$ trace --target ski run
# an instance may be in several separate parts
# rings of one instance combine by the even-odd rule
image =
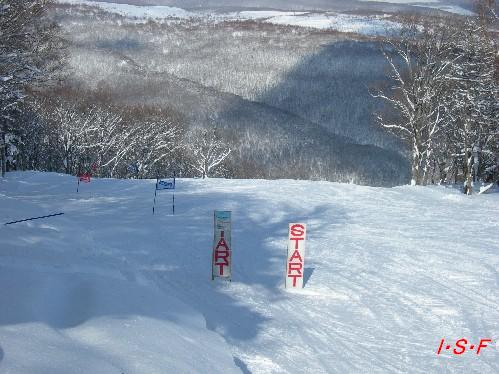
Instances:
[[[89,373],[96,374],[225,373],[499,373],[499,194],[494,192],[465,196],[457,189],[444,186],[380,188],[325,182],[278,180],[177,179],[175,216],[171,214],[171,191],[158,191],[155,215],[151,213],[156,180],[93,179],[76,190],[76,178],[62,174],[34,172],[10,172],[0,182],[0,374],[46,374]],[[212,281],[210,268],[213,242],[213,210],[232,211],[232,283],[219,279]],[[284,288],[288,223],[306,222],[307,228],[304,289],[292,291]],[[441,338],[453,345],[461,337],[477,345],[482,338],[493,340],[477,354],[475,349],[458,356],[445,349],[437,355]],[[2,223],[59,213],[64,215],[6,225]]]

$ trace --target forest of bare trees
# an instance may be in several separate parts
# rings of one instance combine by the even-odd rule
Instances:
[[[150,178],[175,172],[181,175],[206,177],[216,175],[217,168],[223,171],[224,162],[231,150],[224,146],[217,132],[211,131],[208,137],[205,131],[187,131],[172,114],[157,108],[142,106],[119,107],[110,103],[104,98],[94,98],[81,92],[67,91],[61,92],[46,92],[42,95],[36,95],[22,104],[18,120],[24,124],[10,134],[11,159],[15,160],[15,167],[24,170],[56,171],[74,175],[90,172],[97,177],[126,178]]]

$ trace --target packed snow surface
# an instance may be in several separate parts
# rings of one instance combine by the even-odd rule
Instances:
[[[175,216],[171,214],[171,191],[158,191],[156,214],[151,215],[155,181],[95,179],[76,190],[76,178],[53,173],[15,172],[0,180],[0,215],[1,223],[62,212],[62,216],[0,226],[0,373],[17,374],[97,373],[113,374],[194,373],[401,373],[499,373],[499,193],[466,196],[451,187],[419,187],[375,188],[325,182],[232,180],[177,180]],[[211,280],[210,268],[214,209],[232,210],[233,281]],[[292,292],[283,288],[288,222],[307,223],[305,289]],[[448,351],[436,354],[441,338],[451,343],[462,337],[476,344],[487,337],[494,341],[478,355],[472,351],[456,357]]]

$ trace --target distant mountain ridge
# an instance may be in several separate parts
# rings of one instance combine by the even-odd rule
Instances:
[[[372,1],[358,0],[250,0],[242,2],[237,0],[100,0],[105,2],[118,3],[137,5],[160,5],[180,7],[185,9],[208,8],[227,8],[231,9],[256,8],[290,10],[322,10],[345,11],[368,11],[391,12],[416,11],[423,11],[434,10],[435,7],[459,7],[470,12],[473,8],[473,0],[452,0],[428,1],[394,0],[382,1],[376,0]]]

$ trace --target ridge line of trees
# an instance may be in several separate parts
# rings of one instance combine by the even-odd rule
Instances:
[[[99,177],[124,178],[153,178],[175,172],[179,175],[209,177],[223,172],[230,150],[221,139],[216,127],[210,130],[186,129],[173,113],[152,107],[138,106],[123,108],[87,97],[82,93],[66,92],[66,98],[62,93],[39,95],[25,103],[20,121],[24,124],[12,133],[10,141],[16,168],[24,169],[62,172],[75,175],[88,171]]]

